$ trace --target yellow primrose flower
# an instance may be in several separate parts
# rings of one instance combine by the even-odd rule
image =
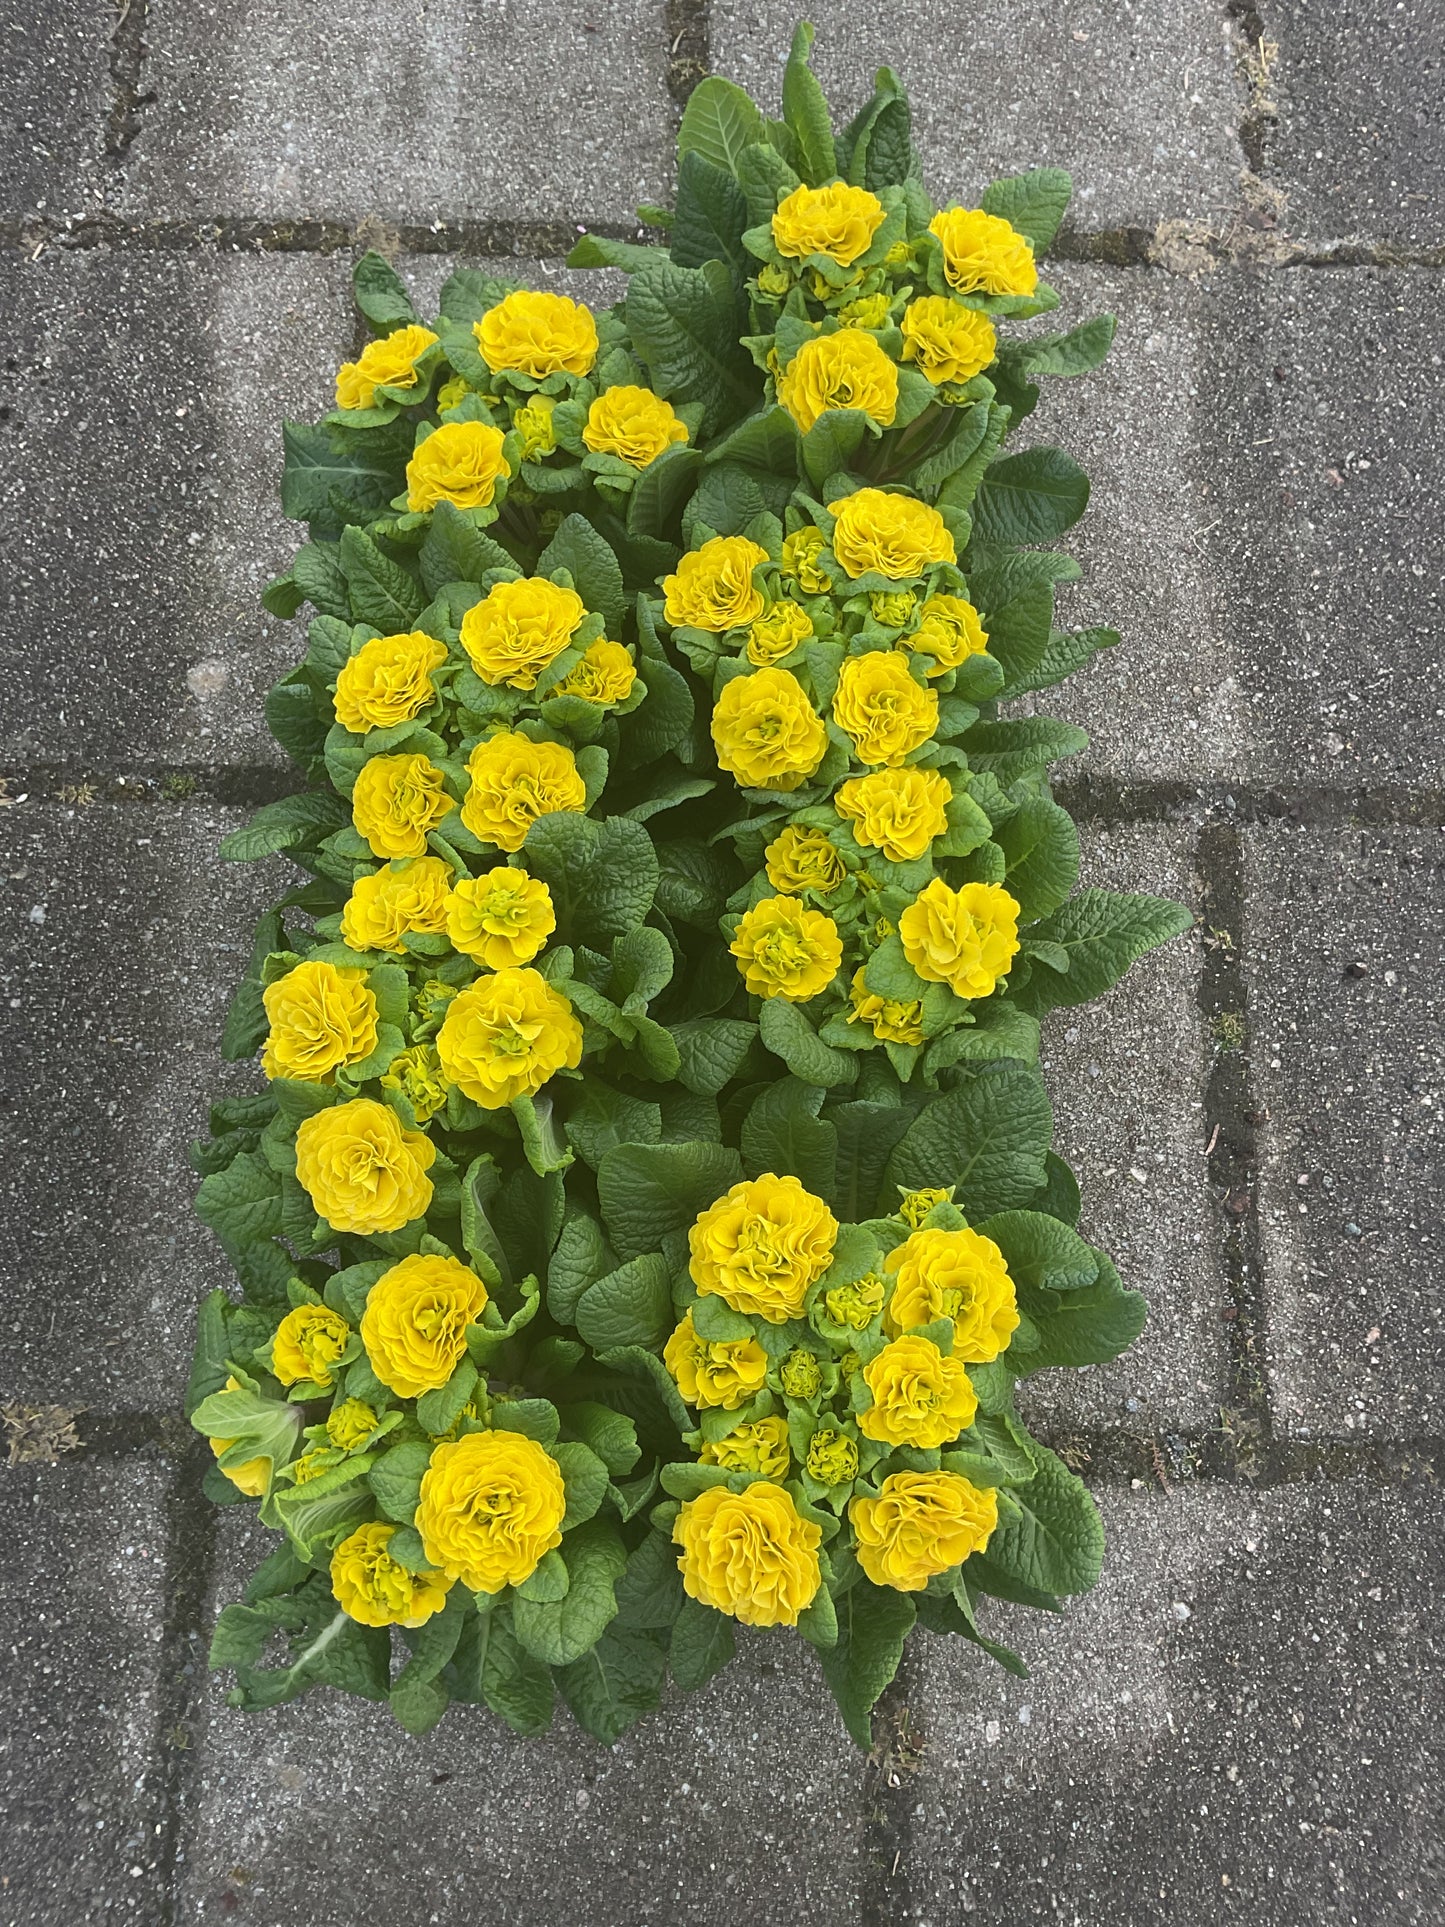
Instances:
[[[685,1401],[696,1407],[735,1410],[764,1388],[768,1366],[767,1355],[755,1338],[727,1341],[704,1341],[697,1333],[689,1310],[663,1349],[663,1361]]]
[[[623,644],[600,638],[588,646],[581,657],[548,694],[555,696],[572,695],[604,707],[622,702],[630,695],[636,680],[636,670],[631,654]]]
[[[806,434],[827,410],[858,409],[881,426],[891,426],[896,413],[898,397],[898,368],[873,335],[859,328],[844,328],[830,334],[814,336],[802,344],[777,382],[778,400]]]
[[[419,1043],[398,1053],[379,1080],[383,1089],[396,1092],[405,1097],[418,1124],[424,1125],[447,1105],[448,1087],[442,1074],[439,1057],[433,1046]]]
[[[518,373],[539,381],[559,371],[580,377],[589,373],[599,352],[599,338],[591,310],[568,297],[549,292],[521,290],[510,294],[472,327],[484,360],[493,373]]]
[[[992,1240],[970,1228],[949,1230],[932,1227],[917,1230],[885,1258],[885,1269],[895,1277],[884,1323],[891,1334],[905,1333],[945,1317],[954,1323],[953,1356],[966,1363],[990,1363],[1006,1350],[1019,1321],[1015,1289],[1002,1252]]]
[[[721,1440],[703,1443],[698,1462],[708,1465],[716,1465],[728,1470],[756,1473],[771,1479],[781,1479],[787,1476],[790,1464],[787,1420],[780,1416],[771,1416],[742,1425]]]
[[[746,651],[749,661],[760,668],[774,666],[814,633],[811,619],[801,605],[787,600],[781,600],[772,604],[751,624]]]
[[[272,1462],[268,1456],[261,1456],[234,1467],[218,1466],[222,1474],[246,1497],[264,1497],[270,1483]],[[218,1459],[236,1443],[235,1438],[217,1438],[207,1440],[214,1457]],[[232,1392],[242,1389],[235,1376],[227,1376],[224,1391]]]
[[[930,230],[942,243],[945,279],[959,293],[1024,296],[1035,293],[1038,277],[1032,245],[1005,220],[977,209],[952,208],[937,213],[930,224]]]
[[[426,1214],[434,1187],[426,1172],[436,1157],[435,1148],[424,1134],[406,1130],[390,1107],[371,1099],[357,1099],[310,1115],[297,1127],[297,1176],[319,1215],[336,1231],[363,1235],[396,1230]]]
[[[973,1423],[978,1403],[962,1359],[944,1355],[930,1339],[911,1333],[890,1341],[864,1368],[863,1377],[873,1396],[873,1404],[858,1416],[859,1429],[869,1438],[893,1446],[907,1445],[924,1451],[944,1445]]]
[[[823,1426],[816,1431],[810,1441],[805,1461],[805,1470],[820,1484],[828,1486],[851,1483],[856,1477],[859,1469],[859,1453],[857,1443],[844,1432],[833,1426]]]
[[[362,1525],[339,1543],[331,1557],[330,1573],[333,1595],[348,1617],[366,1626],[383,1627],[398,1624],[414,1629],[444,1608],[452,1580],[438,1571],[412,1571],[391,1556],[388,1548],[398,1526],[374,1520]]]
[[[292,1309],[281,1322],[273,1339],[272,1371],[281,1384],[288,1386],[301,1382],[313,1382],[325,1390],[332,1383],[332,1369],[340,1358],[350,1338],[350,1327],[343,1317],[323,1304],[303,1304]]]
[[[954,1187],[927,1187],[905,1192],[901,1199],[897,1213],[911,1229],[918,1230],[935,1206],[952,1201]]]
[[[873,651],[844,659],[832,705],[833,718],[851,739],[858,758],[868,764],[896,765],[933,736],[938,720],[937,693],[921,687],[910,673],[907,657],[898,651]]]
[[[400,953],[404,949],[401,938],[409,932],[440,935],[446,930],[446,904],[453,877],[451,866],[438,857],[426,856],[391,864],[356,879],[341,917],[341,939],[350,947],[359,951],[377,949]]]
[[[865,1330],[883,1308],[886,1288],[884,1278],[871,1272],[859,1279],[833,1288],[823,1295],[823,1305],[827,1318],[835,1325],[855,1330]]]
[[[453,375],[440,386],[436,398],[436,404],[438,411],[443,413],[459,406],[471,391],[469,384],[461,376]]]
[[[899,917],[899,933],[907,960],[924,980],[946,984],[961,998],[987,997],[1007,972],[1019,947],[1017,926],[1020,904],[1000,885],[973,882],[955,891],[936,878]]]
[[[437,1050],[445,1078],[487,1110],[502,1109],[522,1094],[534,1094],[561,1068],[575,1069],[581,1060],[583,1032],[570,1003],[533,968],[507,967],[479,979],[452,1000],[437,1036]]]
[[[920,1001],[887,999],[868,990],[864,968],[854,973],[850,989],[851,1008],[846,1021],[867,1023],[878,1041],[916,1047],[923,1042],[923,1007]]]
[[[735,677],[725,684],[712,713],[711,731],[720,764],[741,786],[791,792],[816,771],[827,750],[827,729],[793,674],[776,668],[767,668]]]
[[[946,810],[953,794],[947,778],[940,772],[913,766],[880,768],[842,783],[833,800],[839,815],[852,822],[854,838],[862,846],[876,848],[892,862],[912,861],[926,854],[933,840],[947,830]]]
[[[795,260],[821,253],[846,268],[868,251],[886,213],[877,197],[865,189],[835,182],[818,188],[799,186],[778,205],[771,222],[771,236],[779,254]]]
[[[665,618],[673,626],[689,626],[716,633],[748,624],[764,611],[764,598],[751,579],[754,568],[768,560],[766,549],[741,536],[716,536],[682,557],[676,573],[663,578]]]
[[[610,386],[592,402],[581,436],[590,452],[611,454],[636,469],[643,470],[674,444],[688,442],[688,431],[669,403],[648,389],[637,385]]]
[[[336,406],[341,409],[367,409],[373,405],[375,388],[381,386],[411,390],[418,382],[416,362],[438,339],[437,335],[420,325],[408,324],[366,345],[357,361],[343,363],[336,378]]]
[[[562,743],[536,742],[519,733],[501,731],[474,746],[467,763],[471,784],[460,815],[464,824],[479,840],[512,854],[521,848],[532,823],[540,816],[561,811],[584,812],[587,792],[572,751]]]
[[[487,423],[472,421],[444,422],[417,446],[406,468],[407,506],[412,513],[427,512],[445,499],[461,509],[491,506],[497,480],[512,473],[503,453],[503,431]]]
[[[837,850],[823,830],[788,824],[766,848],[764,855],[767,875],[775,890],[783,894],[796,895],[808,890],[828,895],[845,880],[846,870]]]
[[[335,1405],[327,1416],[325,1427],[329,1444],[348,1453],[365,1444],[378,1425],[378,1415],[370,1405],[360,1399],[348,1398]]]
[[[951,382],[966,383],[990,365],[996,355],[996,334],[990,318],[948,297],[928,295],[908,303],[900,324],[903,340],[903,360],[915,363],[923,374],[936,385]]]
[[[932,657],[933,665],[926,672],[931,678],[957,667],[970,656],[987,651],[988,635],[984,629],[978,611],[970,601],[957,595],[938,593],[927,598],[922,606],[918,629],[906,641],[915,653]]]
[[[791,1398],[806,1400],[813,1398],[820,1389],[823,1376],[817,1355],[806,1348],[795,1346],[784,1357],[779,1368],[779,1381],[784,1394]]]
[[[763,997],[780,996],[789,1001],[808,1001],[831,984],[842,962],[842,945],[835,922],[824,914],[807,909],[800,900],[785,895],[763,899],[741,917],[730,951],[737,958],[748,992]]]
[[[750,1626],[795,1625],[823,1582],[817,1553],[822,1530],[800,1514],[790,1494],[780,1485],[759,1479],[739,1494],[717,1485],[682,1505],[673,1526],[672,1538],[682,1549],[679,1565],[687,1595]]]
[[[447,1383],[467,1351],[466,1329],[481,1315],[489,1299],[484,1282],[457,1258],[432,1254],[411,1254],[396,1262],[371,1285],[359,1329],[373,1374],[400,1398],[416,1398]]]
[[[460,640],[478,676],[489,685],[533,690],[540,675],[566,648],[588,612],[578,593],[540,576],[498,581],[480,601],[464,612],[460,627]]]
[[[933,563],[957,561],[954,540],[937,509],[914,499],[874,488],[864,488],[831,504],[834,518],[833,553],[852,579],[873,571],[896,581],[916,579]]]
[[[546,1552],[560,1545],[567,1499],[560,1467],[536,1440],[513,1431],[495,1430],[472,1433],[434,1448],[422,1481],[415,1521],[428,1560],[473,1591],[493,1594],[528,1579]]]
[[[905,624],[916,606],[917,599],[911,591],[874,591],[868,597],[870,612],[875,621],[889,627],[900,628]]]
[[[801,1314],[807,1289],[830,1266],[839,1226],[827,1206],[792,1177],[767,1174],[739,1183],[699,1216],[689,1231],[690,1273],[701,1296],[718,1295],[735,1311],[779,1323]]]
[[[891,309],[890,296],[886,293],[877,293],[852,300],[838,311],[838,318],[854,326],[870,330],[881,330],[888,325]]]
[[[341,667],[335,687],[334,707],[337,722],[355,734],[412,720],[436,700],[430,672],[447,660],[446,645],[422,631],[371,638]]]
[[[352,796],[353,825],[379,858],[419,857],[426,851],[426,838],[456,805],[445,790],[443,772],[421,753],[375,756],[365,763],[357,776]]]
[[[993,1489],[976,1487],[959,1473],[939,1472],[898,1472],[884,1479],[877,1497],[855,1496],[849,1507],[859,1563],[871,1583],[902,1591],[922,1591],[931,1577],[949,1570],[986,1547],[997,1522],[997,1496]]]
[[[262,1057],[262,1070],[267,1077],[314,1082],[331,1082],[337,1069],[364,1061],[376,1047],[379,1011],[363,970],[340,970],[325,961],[305,961],[265,988],[262,1000],[270,1026]]]
[[[785,579],[792,580],[804,594],[823,594],[830,589],[831,579],[817,560],[826,543],[823,532],[813,524],[807,524],[785,537],[782,546],[781,571]]]
[[[521,460],[531,462],[552,453],[557,445],[553,417],[557,398],[538,394],[516,409],[513,418],[513,426],[522,436]]]
[[[530,963],[556,928],[556,915],[547,883],[515,868],[500,864],[479,878],[460,879],[448,900],[447,933],[454,948],[493,970]]]

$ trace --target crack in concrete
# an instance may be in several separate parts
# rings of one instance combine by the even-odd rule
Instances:
[[[148,15],[148,0],[119,0],[116,22],[109,41],[109,71],[112,99],[104,130],[104,152],[113,165],[121,165],[143,126],[141,110],[159,98],[153,90],[141,92],[146,49],[145,37]]]

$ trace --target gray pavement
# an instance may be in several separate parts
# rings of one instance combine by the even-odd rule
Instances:
[[[241,1514],[212,1515],[176,1414],[196,1299],[220,1269],[190,1211],[184,1144],[217,1089],[220,1009],[275,877],[220,864],[217,838],[288,779],[261,726],[260,697],[298,643],[255,599],[293,542],[275,500],[281,414],[318,414],[355,333],[346,276],[354,232],[393,244],[426,298],[461,251],[570,287],[559,257],[578,226],[626,228],[636,199],[667,201],[677,102],[700,60],[775,103],[793,8],[771,0],[300,7],[226,0],[41,0],[1,21],[0,276],[9,324],[0,364],[0,549],[11,666],[0,725],[0,1010],[5,1022],[0,1392],[23,1460],[78,1410],[80,1452],[1,1466],[0,1927],[228,1921],[271,1927],[391,1920],[485,1927],[963,1926],[1436,1927],[1445,1916],[1440,1742],[1442,993],[1445,773],[1441,758],[1442,38],[1428,0],[985,0],[971,9],[817,0],[818,72],[846,109],[886,59],[909,81],[933,187],[970,198],[993,172],[1049,161],[1073,166],[1079,191],[1052,275],[1078,315],[1108,306],[1121,317],[1116,356],[1092,379],[1052,387],[1028,434],[1068,446],[1094,477],[1072,616],[1118,622],[1126,642],[1047,706],[1094,733],[1070,786],[1090,881],[1171,891],[1199,910],[1197,933],[1147,960],[1102,1004],[1056,1015],[1044,1048],[1061,1141],[1083,1178],[1085,1221],[1152,1305],[1149,1331],[1114,1367],[1029,1388],[1031,1413],[1098,1492],[1111,1548],[1100,1588],[1056,1621],[999,1607],[989,1625],[1035,1668],[1020,1682],[954,1642],[915,1641],[867,1762],[843,1734],[808,1650],[782,1636],[743,1639],[737,1665],[606,1752],[560,1716],[546,1741],[521,1741],[473,1708],[416,1741],[372,1707],[318,1695],[260,1717],[236,1714],[199,1661],[216,1607],[236,1597],[259,1548]]]

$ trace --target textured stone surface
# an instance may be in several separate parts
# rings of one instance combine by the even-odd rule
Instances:
[[[103,174],[102,154],[105,118],[109,105],[107,78],[108,41],[115,22],[114,9],[97,0],[40,0],[40,4],[8,9],[0,20],[0,69],[6,77],[4,110],[0,117],[0,212],[16,216],[35,212],[55,216],[79,212],[98,198]]]
[[[0,1168],[0,1394],[35,1400],[55,1399],[97,1410],[171,1408],[185,1385],[198,1296],[228,1275],[224,1261],[191,1212],[196,1179],[186,1160],[186,1144],[203,1126],[206,1101],[224,1082],[217,1044],[226,1003],[249,955],[254,919],[296,873],[282,862],[246,867],[221,862],[215,845],[246,813],[190,803],[61,804],[36,796],[0,812],[4,938],[0,945],[1,1060],[8,1147]]]
[[[600,1927],[713,1927],[717,1922],[857,1919],[865,1824],[862,1762],[836,1716],[811,1652],[791,1633],[743,1635],[739,1660],[699,1695],[679,1695],[610,1751],[581,1735],[563,1709],[545,1740],[519,1740],[482,1708],[456,1707],[426,1739],[409,1739],[382,1709],[323,1691],[271,1713],[247,1716],[226,1709],[219,1678],[209,1692],[205,1743],[190,1798],[178,1921],[208,1921],[224,1913],[257,1926],[355,1927],[363,1866],[366,1914],[376,1919],[463,1920],[485,1927],[578,1920]],[[265,1546],[228,1514],[221,1599],[234,1598]]]
[[[1322,244],[1344,238],[1437,248],[1445,241],[1445,16],[1433,0],[1355,0],[1344,8],[1335,0],[1267,0],[1261,9],[1267,33],[1280,50],[1271,94],[1280,112],[1266,135],[1270,173],[1289,196],[1286,225],[1296,238]]]
[[[1056,1113],[1056,1146],[1077,1171],[1083,1196],[1082,1232],[1111,1253],[1126,1284],[1147,1297],[1150,1321],[1136,1346],[1108,1367],[1043,1372],[1021,1392],[1021,1408],[1051,1426],[1114,1424],[1151,1437],[1160,1429],[1209,1425],[1223,1396],[1225,1367],[1217,1222],[1203,1154],[1208,1134],[1203,1105],[1209,1058],[1198,1003],[1200,943],[1192,932],[1140,961],[1102,1001],[1054,1013],[1047,1025],[1042,1065]],[[1082,883],[1172,896],[1198,908],[1191,832],[1150,828],[1101,829],[1085,824]]]
[[[320,32],[314,14],[276,0],[154,0],[149,10],[147,82],[158,94],[127,167],[127,205],[148,212],[190,208],[276,218],[377,216],[414,223],[475,218],[630,220],[636,203],[666,195],[671,180],[674,115],[666,87],[664,8],[652,0],[602,0],[585,10],[553,0],[446,0],[407,15],[381,0],[347,0],[330,10]]]
[[[1241,338],[1259,334],[1258,285],[1231,273],[1199,283],[1158,273],[1063,264],[1048,270],[1063,296],[1062,313],[1035,324],[1034,333],[1073,325],[1101,311],[1119,320],[1113,350],[1101,368],[1082,378],[1043,380],[1038,408],[1015,432],[1018,447],[1054,443],[1080,463],[1092,482],[1088,510],[1062,543],[1082,563],[1083,580],[1059,593],[1060,619],[1070,627],[1101,623],[1119,630],[1123,641],[1062,686],[1039,694],[1034,707],[1088,729],[1092,744],[1077,769],[1129,781],[1239,779],[1257,764],[1263,734],[1229,616],[1230,584],[1218,554],[1216,529],[1240,447],[1264,431],[1238,414],[1227,369]]]
[[[927,0],[908,0],[885,11],[859,0],[820,0],[807,12],[819,34],[813,63],[839,121],[846,122],[870,91],[873,71],[884,62],[899,70],[915,110],[915,137],[934,198],[972,205],[990,178],[1040,165],[1067,165],[1075,177],[1074,222],[1087,229],[1156,222],[1233,202],[1243,157],[1236,133],[1240,89],[1223,11],[1204,0],[1143,0],[1124,8],[1102,0],[989,0],[965,11],[940,11]],[[713,68],[742,84],[772,112],[777,112],[781,74],[799,9],[783,0],[714,0],[709,27]]]
[[[1445,993],[1439,964],[1445,948],[1445,837],[1437,830],[1302,831],[1283,826],[1253,831],[1247,841],[1250,893],[1247,938],[1255,1088],[1268,1115],[1261,1129],[1261,1222],[1276,1421],[1292,1432],[1439,1436],[1445,1416],[1445,1367],[1440,1350],[1438,1305],[1445,1239],[1440,1198],[1445,1170]]]
[[[10,689],[0,753],[9,760],[123,769],[137,761],[282,761],[266,733],[261,708],[265,690],[298,653],[292,633],[261,610],[258,592],[288,561],[299,537],[278,508],[282,416],[316,419],[327,408],[337,359],[350,348],[354,325],[343,263],[299,255],[252,256],[47,251],[35,263],[16,255],[0,265],[0,286],[16,319],[1,377],[13,458],[1,487],[0,554],[9,641],[21,665]]]
[[[911,1821],[906,1871],[882,1918],[951,1927],[974,1918],[1014,1925],[1128,1920],[1129,1927],[1214,1927],[1245,1920],[1259,1927],[1433,1927],[1445,1910],[1440,1747],[1431,1710],[1441,1653],[1435,1601],[1444,1576],[1437,1497],[1429,1485],[1384,1493],[1353,1482],[1246,1493],[1202,1489],[1110,1495],[1103,1508],[1111,1548],[1103,1582],[1060,1620],[1001,1606],[987,1623],[1028,1657],[1035,1677],[1018,1682],[957,1641],[921,1640],[909,1658],[909,1709],[926,1742],[922,1772],[899,1797]]]
[[[153,1923],[163,1917],[161,1721],[166,1689],[160,1675],[168,1473],[156,1463],[133,1459],[122,1464],[72,1461],[0,1469],[0,1525],[7,1553],[0,1563],[0,1648],[5,1654],[5,1716],[0,1732],[0,1807],[6,1813],[0,1919],[20,1927],[73,1927],[84,1921]]]

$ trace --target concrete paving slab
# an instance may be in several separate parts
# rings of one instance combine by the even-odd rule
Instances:
[[[6,104],[0,127],[0,212],[14,217],[40,213],[53,218],[91,210],[100,197],[106,171],[103,156],[106,118],[109,110],[108,50],[116,12],[102,0],[40,0],[40,4],[10,11],[0,21],[0,70],[6,75]]]
[[[0,287],[15,323],[1,377],[14,456],[1,489],[0,548],[11,642],[21,665],[11,684],[0,757],[122,769],[139,761],[282,762],[261,716],[264,692],[298,654],[295,634],[260,609],[259,591],[289,560],[301,532],[279,512],[282,417],[315,419],[329,407],[335,367],[351,346],[354,326],[344,263],[291,253],[260,256],[51,250],[35,261],[14,257],[0,265]]]
[[[1438,249],[1445,239],[1445,17],[1431,0],[1352,0],[1347,8],[1326,0],[1267,0],[1260,10],[1267,35],[1279,49],[1273,84],[1266,90],[1279,112],[1266,131],[1269,177],[1289,195],[1285,223],[1293,238],[1319,245],[1341,240]]]
[[[628,222],[637,203],[666,197],[671,182],[675,115],[666,87],[669,33],[661,0],[601,0],[584,10],[555,1],[441,0],[420,13],[372,0],[346,0],[323,15],[276,0],[153,0],[148,13],[146,81],[158,96],[127,162],[124,206],[147,214],[206,213],[355,220],[366,213],[406,222],[580,218]]]
[[[1445,839],[1438,830],[1311,831],[1279,825],[1249,833],[1247,953],[1255,1087],[1267,1118],[1261,1129],[1260,1211],[1273,1394],[1279,1428],[1297,1435],[1438,1437],[1445,1422],[1445,1362],[1440,1345],[1439,1288],[1445,1244],[1440,1198],[1445,1168],[1445,993],[1439,965],[1445,940]]]
[[[1138,0],[1124,8],[1102,0],[985,0],[970,9],[941,11],[928,0],[907,0],[883,12],[863,0],[817,0],[807,14],[819,32],[813,63],[839,121],[847,121],[870,92],[875,68],[885,62],[899,71],[915,109],[915,137],[934,198],[958,197],[970,206],[991,178],[1041,165],[1067,166],[1075,176],[1074,222],[1086,230],[1155,223],[1235,204],[1243,154],[1237,132],[1242,90],[1224,14],[1206,0]],[[799,9],[785,0],[715,0],[708,15],[713,69],[743,84],[771,113],[778,110],[781,76]]]
[[[1354,1927],[1433,1927],[1445,1909],[1440,1752],[1433,1688],[1441,1656],[1436,1598],[1445,1573],[1438,1494],[1426,1484],[1386,1492],[1355,1482],[1252,1492],[1219,1487],[1109,1494],[1103,1505],[1109,1548],[1101,1585],[1058,1620],[1008,1606],[989,1613],[987,1627],[1025,1652],[1034,1676],[1018,1682],[954,1639],[917,1641],[906,1682],[911,1724],[925,1740],[922,1770],[895,1796],[909,1842],[882,1918],[951,1927],[976,1918],[1014,1927],[1127,1919],[1130,1927]]]
[[[205,1740],[189,1801],[176,1921],[208,1921],[223,1916],[265,1927],[355,1927],[361,1888],[340,1869],[364,1870],[365,1911],[376,1918],[512,1927],[515,1922],[587,1921],[590,1927],[706,1927],[741,1920],[777,1927],[803,1919],[839,1923],[857,1918],[864,1846],[863,1761],[842,1728],[810,1650],[793,1633],[744,1635],[738,1660],[698,1695],[678,1695],[610,1750],[581,1735],[563,1709],[544,1739],[518,1739],[482,1708],[454,1707],[429,1737],[408,1738],[382,1709],[322,1690],[277,1711],[248,1715],[225,1708],[220,1678],[210,1691]],[[225,1516],[220,1602],[234,1598],[271,1539],[237,1517]]]
[[[1072,1163],[1084,1193],[1080,1230],[1112,1255],[1126,1285],[1145,1294],[1150,1321],[1134,1347],[1115,1363],[1078,1372],[1051,1370],[1026,1383],[1020,1408],[1051,1429],[1113,1425],[1143,1435],[1208,1426],[1216,1417],[1226,1384],[1225,1293],[1219,1264],[1217,1219],[1204,1154],[1208,1133],[1203,1104],[1212,1042],[1205,1035],[1199,1002],[1201,948],[1192,932],[1140,961],[1101,1001],[1051,1015],[1041,1063],[1055,1111],[1057,1149]],[[1084,823],[1082,883],[1172,896],[1197,909],[1200,889],[1189,830],[1146,827],[1101,828]]]
[[[220,1064],[219,1041],[225,1006],[249,956],[254,920],[298,873],[282,862],[248,866],[222,863],[215,846],[248,812],[195,803],[69,803],[15,796],[0,816],[4,938],[0,942],[0,1003],[7,1152],[0,1170],[0,1395],[38,1401],[54,1400],[100,1412],[172,1409],[178,1402],[188,1373],[196,1302],[229,1274],[224,1259],[190,1208],[198,1180],[185,1159],[188,1140],[203,1129],[206,1101],[224,1088],[253,1088],[250,1070]]]
[[[75,1927],[82,1922],[133,1922],[148,1927],[165,1916],[162,1822],[163,1749],[175,1739],[160,1732],[166,1687],[160,1676],[169,1471],[160,1462],[132,1459],[121,1463],[79,1461],[0,1468],[0,1510],[7,1556],[0,1563],[0,1642],[5,1652],[5,1723],[0,1735],[0,1806],[6,1814],[0,1918],[21,1927]]]

